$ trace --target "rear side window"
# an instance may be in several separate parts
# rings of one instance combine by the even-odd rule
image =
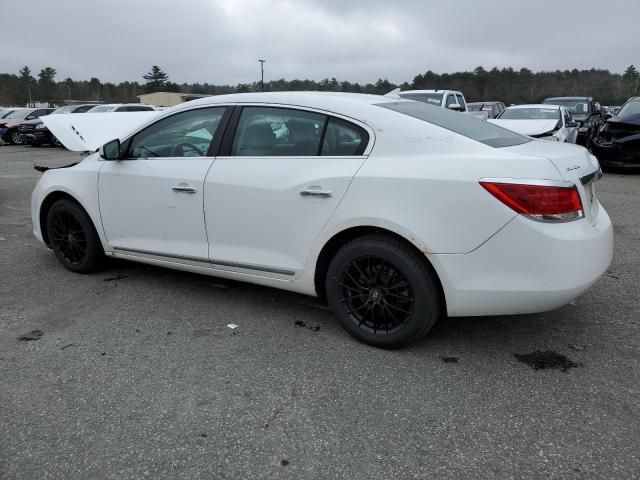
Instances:
[[[475,118],[470,115],[464,115],[445,109],[434,107],[423,103],[413,102],[389,102],[376,105],[384,108],[436,125],[492,147],[498,148],[523,144],[531,141],[529,138],[485,121]]]
[[[272,107],[244,107],[240,117],[231,152],[231,156],[315,156],[319,154],[321,141],[327,119],[325,115],[304,111]]]
[[[452,94],[448,94],[446,101],[446,105],[444,106],[448,107],[456,103],[456,100],[454,95]]]
[[[326,156],[353,156],[362,155],[368,143],[368,135],[366,131],[360,127],[340,119],[331,118],[328,123],[324,137],[321,155]]]
[[[462,106],[463,110],[466,106],[463,96],[460,94],[456,94],[456,96],[458,100],[458,103]]]

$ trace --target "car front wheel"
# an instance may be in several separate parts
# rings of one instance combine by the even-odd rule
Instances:
[[[332,310],[345,330],[358,340],[373,346],[384,348],[400,348],[415,342],[425,335],[441,315],[442,304],[439,286],[435,273],[424,257],[398,239],[382,235],[372,235],[355,239],[341,248],[331,262],[326,277],[327,299]]]
[[[12,144],[19,145],[23,144],[24,142],[20,133],[16,130],[14,130],[10,135],[10,141]]]
[[[62,199],[55,202],[48,211],[46,225],[49,243],[59,261],[69,270],[80,273],[87,273],[97,270],[104,255],[100,240],[91,220],[83,208],[73,201],[68,199]]]

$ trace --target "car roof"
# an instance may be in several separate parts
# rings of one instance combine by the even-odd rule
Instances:
[[[443,89],[421,89],[419,90],[406,90],[398,92],[399,95],[405,93],[443,93],[447,92],[461,94],[461,92],[459,91]]]
[[[584,96],[568,96],[564,97],[549,97],[544,99],[544,101],[559,100],[592,100],[592,97]]]
[[[371,111],[369,107],[376,104],[396,102],[410,102],[410,100],[375,95],[341,92],[293,91],[283,92],[268,92],[240,93],[205,97],[180,104],[164,111],[176,111],[201,106],[223,104],[263,103],[267,104],[297,106],[332,112],[361,119],[364,112]]]
[[[481,102],[483,101],[479,102],[467,102],[467,105],[487,105],[502,104],[505,102],[497,101],[489,101]]]
[[[558,105],[548,104],[524,104],[522,105],[516,105],[507,107],[507,109],[515,109],[528,108],[561,109],[565,107],[563,107]]]

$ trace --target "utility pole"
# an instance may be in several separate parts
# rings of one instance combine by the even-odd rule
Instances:
[[[264,63],[267,61],[263,59],[259,59],[261,70],[261,91],[265,92],[264,91]]]

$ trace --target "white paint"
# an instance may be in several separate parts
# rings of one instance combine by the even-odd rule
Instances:
[[[613,246],[611,221],[589,187],[583,187],[578,178],[599,168],[584,147],[538,140],[507,148],[494,148],[417,119],[380,108],[374,104],[399,101],[387,97],[333,93],[285,92],[258,94],[237,94],[192,101],[157,114],[162,116],[209,105],[268,104],[326,112],[361,123],[370,133],[370,145],[361,157],[232,157],[164,158],[104,161],[95,153],[74,167],[48,171],[42,176],[31,197],[35,237],[42,239],[39,221],[41,203],[51,192],[64,191],[76,198],[90,215],[108,255],[177,269],[234,279],[315,295],[314,274],[321,249],[335,234],[352,227],[369,226],[390,230],[415,245],[431,261],[441,281],[450,315],[486,315],[537,312],[563,305],[585,291],[603,274],[611,260]],[[540,223],[518,215],[480,187],[478,180],[485,177],[558,180],[574,182],[585,206],[585,218],[561,224]],[[333,191],[331,198],[300,197],[300,190],[312,187]],[[194,187],[196,194],[174,193],[172,186],[185,183]],[[142,127],[131,125],[131,131],[115,135],[123,141]],[[143,251],[125,253],[117,248]],[[113,114],[119,119],[134,115]]]

